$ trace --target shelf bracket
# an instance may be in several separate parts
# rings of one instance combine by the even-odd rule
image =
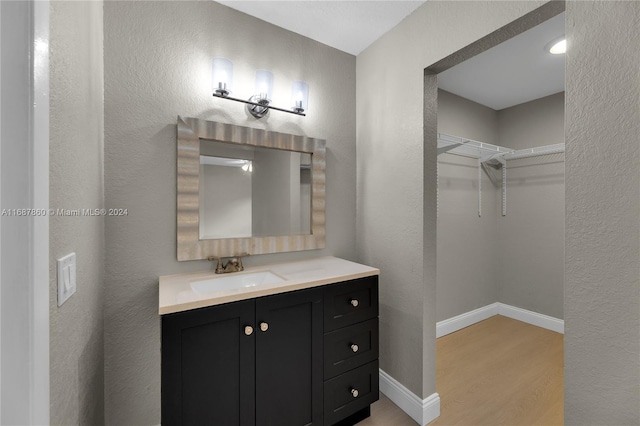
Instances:
[[[507,165],[505,160],[501,158],[502,168],[502,216],[506,216],[507,210],[507,198],[506,200],[507,194]]]
[[[478,217],[482,217],[482,159],[478,157]]]
[[[439,182],[439,178],[440,174],[439,167],[439,163],[440,162],[436,161],[436,218],[439,218],[439,197],[440,199],[439,190],[440,185]]]
[[[446,146],[437,148],[437,153],[438,157],[439,155],[447,152],[459,147],[463,145],[463,143],[456,143]]]

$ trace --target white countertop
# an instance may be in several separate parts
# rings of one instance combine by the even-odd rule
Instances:
[[[193,273],[169,275],[159,277],[159,314],[161,315],[269,295],[319,286],[363,277],[379,275],[378,269],[334,257],[321,257],[316,259],[249,267],[245,267],[245,271],[228,274],[215,274],[213,270]],[[237,289],[216,291],[204,294],[195,292],[191,286],[192,282],[228,276],[254,273],[268,271],[281,277],[285,281],[272,284],[265,284]]]

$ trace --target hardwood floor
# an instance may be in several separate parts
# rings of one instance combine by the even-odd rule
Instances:
[[[430,425],[563,425],[563,335],[502,316],[494,316],[484,321],[438,339],[437,344],[437,390],[441,399],[441,416]],[[415,426],[415,422],[382,394],[381,400],[372,405],[372,417],[358,424],[364,426]]]
[[[563,425],[563,335],[502,316],[498,315],[437,340],[437,390],[441,397],[441,416],[432,424],[437,425]]]
[[[384,394],[380,393],[380,399],[371,405],[371,416],[363,421],[358,423],[357,426],[416,426],[417,423],[403,411],[387,398]]]

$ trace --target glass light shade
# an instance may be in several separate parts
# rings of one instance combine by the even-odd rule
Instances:
[[[261,100],[271,100],[273,92],[274,78],[272,73],[267,70],[260,69],[256,71],[255,80],[255,87],[254,94]]]
[[[292,85],[291,97],[291,101],[292,109],[296,112],[306,112],[308,109],[309,85],[303,81],[294,81]]]
[[[232,91],[233,73],[233,65],[231,61],[222,57],[215,57],[212,62],[212,90],[222,93],[226,90],[226,94]]]

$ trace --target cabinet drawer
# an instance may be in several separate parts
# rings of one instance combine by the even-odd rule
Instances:
[[[324,382],[324,391],[325,425],[332,425],[341,420],[368,406],[379,399],[379,379],[378,360],[370,363]]]
[[[328,286],[324,290],[324,323],[326,332],[364,321],[378,316],[378,276],[371,276]]]
[[[378,358],[378,342],[379,338],[378,325],[378,317],[370,320],[350,326],[328,333],[324,334],[324,378],[328,379],[375,360]]]

